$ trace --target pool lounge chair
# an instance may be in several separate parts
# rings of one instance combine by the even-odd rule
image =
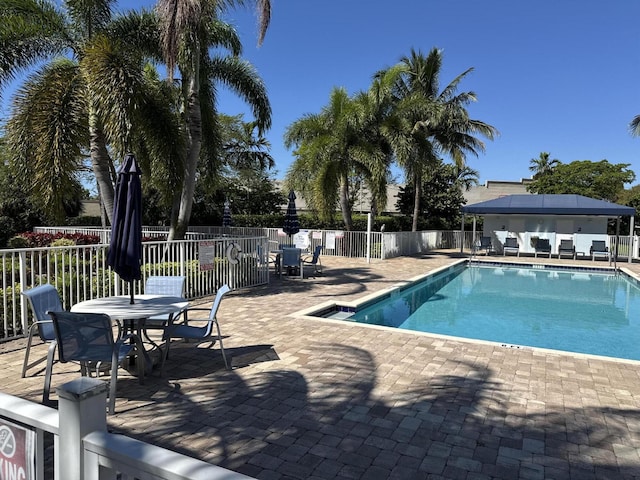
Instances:
[[[610,261],[610,253],[605,241],[597,240],[593,240],[590,249],[590,255],[594,262],[596,257],[603,257]]]
[[[515,253],[518,257],[519,255],[519,246],[517,238],[513,237],[507,237],[505,240],[503,247],[503,253],[505,256],[509,253]]]
[[[562,258],[563,255],[568,255],[574,259],[576,259],[576,252],[575,247],[573,244],[573,240],[569,239],[564,239],[563,241],[562,239],[558,248],[558,258]]]
[[[551,258],[551,248],[550,244],[549,239],[539,238],[536,241],[535,247],[535,251],[534,255],[537,259],[538,254],[547,255]]]
[[[484,250],[486,255],[488,255],[492,252],[494,251],[492,244],[491,237],[486,236],[486,237],[482,236],[480,241],[476,246],[474,250],[476,254],[479,251]]]

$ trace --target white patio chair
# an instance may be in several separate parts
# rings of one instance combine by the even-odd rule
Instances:
[[[60,311],[64,310],[58,293],[55,287],[49,284],[44,284],[22,292],[22,294],[28,301],[33,314],[34,320],[30,326],[28,332],[28,337],[21,377],[25,378],[27,370],[40,364],[46,360],[47,369],[55,361],[56,339],[53,324],[48,312],[55,311]],[[46,356],[41,357],[29,364],[30,353],[34,336],[37,334],[42,341],[49,344],[48,352]]]
[[[219,343],[221,352],[226,368],[229,369],[229,365],[224,350],[219,323],[216,316],[221,302],[224,295],[231,291],[229,285],[223,285],[218,291],[210,309],[199,307],[190,307],[180,313],[171,319],[165,330],[163,339],[166,343],[163,352],[161,367],[161,375],[164,375],[164,366],[169,354],[171,339],[178,338],[189,340],[211,340],[211,347],[217,342]],[[200,327],[183,323],[174,323],[189,312],[195,311],[209,311],[208,319],[203,320],[206,324]],[[190,321],[197,322],[200,320],[194,319]],[[215,325],[215,332],[213,329]]]

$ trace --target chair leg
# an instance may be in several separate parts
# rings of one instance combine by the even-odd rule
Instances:
[[[162,378],[164,375],[164,368],[167,357],[168,359],[170,345],[171,343],[171,339],[170,337],[165,340],[165,348],[161,350],[162,354],[161,356],[160,375]]]
[[[111,377],[109,382],[110,386],[108,404],[108,414],[115,414],[115,403],[117,382],[118,364],[117,357],[117,353],[114,357],[114,361],[112,361],[111,368]]]
[[[139,384],[144,384],[144,376],[147,368],[146,361],[144,354],[144,347],[142,341],[139,337],[135,337],[136,347],[136,363],[138,374]],[[153,365],[149,365],[149,371],[151,371]]]
[[[216,321],[216,325],[218,337],[217,339],[220,345],[220,348],[225,365],[226,370],[230,370],[230,368],[224,350],[219,324]]]
[[[22,378],[25,378],[26,374],[26,372],[29,366],[28,361],[30,353],[30,349],[32,344],[35,324],[30,327],[29,332],[25,355],[23,365],[22,374]]]
[[[57,344],[56,342],[52,342],[48,350],[47,357],[47,361],[45,373],[45,378],[43,392],[43,404],[47,404],[49,401],[49,397],[51,381],[52,371],[54,360],[54,356]]]

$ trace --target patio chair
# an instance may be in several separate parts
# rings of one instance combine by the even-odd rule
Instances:
[[[55,311],[60,311],[64,310],[56,288],[52,285],[48,284],[44,284],[22,292],[22,294],[28,301],[33,314],[34,321],[29,328],[27,343],[21,377],[25,378],[27,370],[47,360],[47,367],[55,361],[54,357],[56,348],[56,339],[53,324],[48,312]],[[36,333],[42,341],[49,344],[48,352],[46,356],[41,357],[29,364],[30,352],[33,340]]]
[[[223,285],[218,290],[214,300],[210,309],[199,307],[191,307],[181,312],[173,318],[165,329],[163,339],[166,343],[163,352],[161,367],[161,375],[164,375],[164,366],[169,354],[171,339],[176,338],[181,338],[187,340],[211,340],[211,347],[218,341],[226,369],[230,368],[224,350],[219,323],[216,316],[223,297],[232,289],[227,285]],[[200,327],[183,323],[175,323],[180,317],[194,311],[209,311],[209,315],[205,325]],[[212,330],[215,325],[216,331]],[[191,319],[191,321],[199,321],[197,320]]]
[[[167,296],[180,297],[184,298],[186,277],[184,276],[149,276],[145,283],[144,294],[164,295]]]
[[[52,319],[58,345],[59,359],[61,363],[76,362],[80,364],[82,376],[91,376],[94,371],[97,378],[106,363],[110,365],[110,384],[108,404],[108,410],[111,415],[115,412],[115,402],[118,367],[127,358],[142,351],[142,345],[137,335],[131,333],[114,340],[112,321],[108,315],[100,313],[50,312]],[[44,395],[44,402],[48,401],[52,371],[52,367],[48,365],[46,373]],[[144,372],[144,362],[136,361],[138,372],[139,382],[143,384]]]
[[[157,295],[185,298],[185,288],[186,276],[149,276],[145,283],[144,294]],[[144,323],[144,328],[141,333],[146,339],[150,343],[155,346],[157,344],[148,336],[149,330],[164,330],[169,320],[174,314],[165,314],[163,315],[158,315],[147,318]]]
[[[563,255],[568,255],[574,259],[576,259],[576,252],[575,247],[573,244],[573,240],[569,239],[562,239],[560,243],[558,250],[558,258],[562,258]]]
[[[145,283],[144,294],[157,295],[185,298],[185,288],[186,276],[149,276]],[[146,321],[159,322],[167,322],[169,319],[169,315],[161,315],[151,317]]]
[[[549,239],[543,238],[539,238],[536,240],[534,257],[537,258],[538,254],[547,255],[551,258],[551,248],[550,244]]]
[[[503,253],[505,256],[509,253],[515,253],[518,257],[519,255],[519,246],[518,241],[516,237],[507,237],[505,240],[503,247]]]
[[[603,257],[610,261],[610,253],[605,241],[599,240],[593,240],[590,249],[590,255],[594,262],[596,257]]]
[[[309,256],[302,257],[302,268],[309,266],[313,268],[314,276],[318,273],[322,274],[322,267],[320,259],[320,255],[323,248],[323,245],[317,245],[314,250],[313,255]]]
[[[257,245],[256,249],[259,263],[262,264],[266,264],[268,269],[270,265],[273,265],[275,274],[280,275],[280,253],[270,252],[268,256],[265,254],[263,249],[261,245]]]
[[[282,256],[282,267],[283,271],[286,271],[288,275],[294,275],[299,272],[301,278],[304,278],[303,268],[301,256],[301,249],[297,248],[284,248]]]
[[[491,237],[487,236],[482,236],[484,237],[481,237],[480,241],[476,246],[476,253],[479,251],[484,250],[486,255],[494,251],[493,249]]]

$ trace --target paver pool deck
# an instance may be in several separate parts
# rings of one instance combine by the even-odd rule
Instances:
[[[324,275],[303,280],[273,278],[268,286],[233,293],[224,298],[218,314],[227,353],[232,356],[233,370],[225,370],[218,348],[209,350],[190,344],[173,344],[165,377],[149,376],[143,386],[125,372],[118,379],[117,413],[107,419],[111,429],[261,479],[516,479],[640,479],[640,362],[619,361],[526,348],[514,348],[332,321],[301,319],[290,314],[329,300],[351,301],[456,260],[456,254],[437,252],[426,255],[371,262],[323,256]],[[3,392],[40,402],[43,382],[43,373],[20,379],[25,340],[0,343],[0,376]],[[52,388],[80,375],[76,366],[55,364]],[[569,264],[569,260],[495,256],[495,260]],[[602,261],[579,260],[580,266],[609,265]],[[640,274],[640,264],[618,264]]]

